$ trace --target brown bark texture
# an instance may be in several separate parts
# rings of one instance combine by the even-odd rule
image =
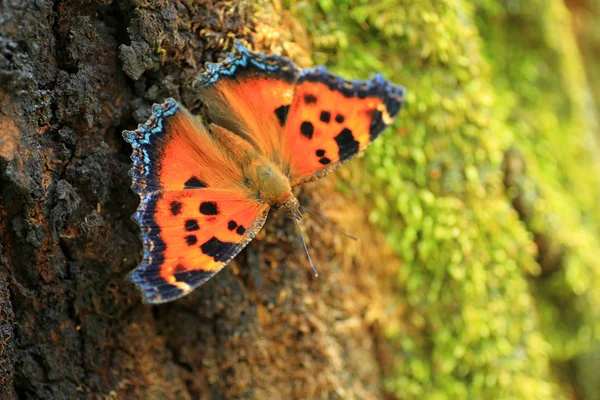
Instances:
[[[233,263],[193,294],[173,303],[154,307],[142,304],[140,295],[125,276],[140,260],[139,230],[131,217],[140,199],[129,189],[130,148],[121,137],[122,130],[134,128],[149,116],[151,105],[172,96],[197,113],[202,108],[190,84],[206,61],[216,61],[233,36],[252,42],[257,38],[256,5],[230,1],[156,0],[0,0],[0,399],[73,399],[102,398],[155,399],[377,398],[382,395],[376,324],[375,279],[358,267],[368,254],[369,242],[355,245],[307,222],[306,226],[322,277],[313,280],[292,224],[276,214],[271,216],[264,231]],[[314,185],[300,196],[302,202],[335,219],[334,210],[344,208],[345,215],[353,214],[348,205],[332,191],[332,179]],[[359,227],[362,221],[345,221]]]

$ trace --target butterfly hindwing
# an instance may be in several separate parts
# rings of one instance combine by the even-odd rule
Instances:
[[[255,201],[250,201],[239,191],[211,189],[195,189],[182,191],[166,191],[153,193],[142,199],[142,205],[134,217],[140,226],[144,243],[143,259],[138,268],[130,274],[130,279],[139,286],[143,293],[146,302],[155,303],[170,301],[185,295],[211,278],[236,256],[261,229],[266,218],[269,206]]]
[[[318,178],[366,148],[385,128],[391,124],[398,113],[404,101],[404,88],[391,84],[379,74],[369,81],[348,81],[329,73],[324,67],[318,67],[302,71],[297,82],[293,101],[290,108],[285,129],[285,150],[290,161],[291,180],[293,186]]]
[[[229,130],[248,140],[257,150],[279,164],[283,142],[283,132],[293,95],[294,87],[299,71],[291,61],[274,55],[265,55],[250,51],[237,41],[236,46],[237,51],[218,64],[206,64],[206,70],[198,79],[196,85],[206,107],[207,113],[212,122]]]

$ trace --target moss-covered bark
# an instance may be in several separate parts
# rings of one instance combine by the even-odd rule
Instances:
[[[332,2],[320,0],[314,9],[291,2],[292,9],[306,21],[315,49],[315,58],[350,76],[379,69],[409,90],[406,112],[399,120],[395,134],[388,134],[366,154],[359,197],[374,207],[369,218],[386,232],[389,244],[404,263],[398,274],[397,300],[405,311],[400,322],[392,319],[386,334],[396,346],[395,369],[388,373],[388,388],[402,398],[547,398],[570,394],[572,387],[560,387],[558,375],[549,372],[553,361],[568,360],[598,342],[599,326],[600,242],[598,135],[595,112],[566,7],[561,1],[511,2],[454,2],[385,0]]]

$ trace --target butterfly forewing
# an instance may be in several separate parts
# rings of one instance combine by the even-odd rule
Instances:
[[[162,105],[153,105],[153,114],[147,123],[140,125],[136,131],[124,131],[124,137],[133,147],[132,158],[134,165],[130,173],[133,179],[133,189],[140,194],[161,190],[178,190],[210,187],[229,189],[236,187],[242,188],[243,174],[241,169],[211,136],[203,125],[185,109],[177,104],[173,99],[168,99]]]
[[[391,123],[398,113],[404,99],[404,89],[391,84],[379,75],[368,81],[348,81],[331,74],[321,67],[303,71],[299,78],[285,128],[285,148],[291,163],[290,167],[293,186],[318,178],[366,148]]]

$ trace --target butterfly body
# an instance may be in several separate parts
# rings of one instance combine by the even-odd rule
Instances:
[[[299,203],[292,193],[291,185],[289,180],[275,163],[265,157],[244,139],[217,125],[212,125],[211,130],[216,140],[219,141],[224,150],[231,154],[232,159],[239,165],[242,171],[245,184],[258,201],[276,208],[282,208],[287,215],[295,215],[297,220],[301,218],[301,213],[299,213]]]
[[[391,84],[379,75],[368,81],[348,81],[331,74],[321,67],[301,71],[288,59],[252,52],[237,43],[237,52],[218,64],[208,64],[205,73],[197,79],[197,88],[212,123],[206,126],[172,99],[153,107],[153,116],[134,131],[124,131],[124,137],[133,147],[132,187],[142,198],[134,218],[140,226],[144,251],[141,263],[129,276],[141,288],[145,302],[158,303],[174,300],[192,291],[220,271],[261,230],[270,207],[278,208],[296,221],[302,218],[299,203],[291,191],[295,186],[320,178],[363,150],[393,121],[403,102],[404,89]]]

